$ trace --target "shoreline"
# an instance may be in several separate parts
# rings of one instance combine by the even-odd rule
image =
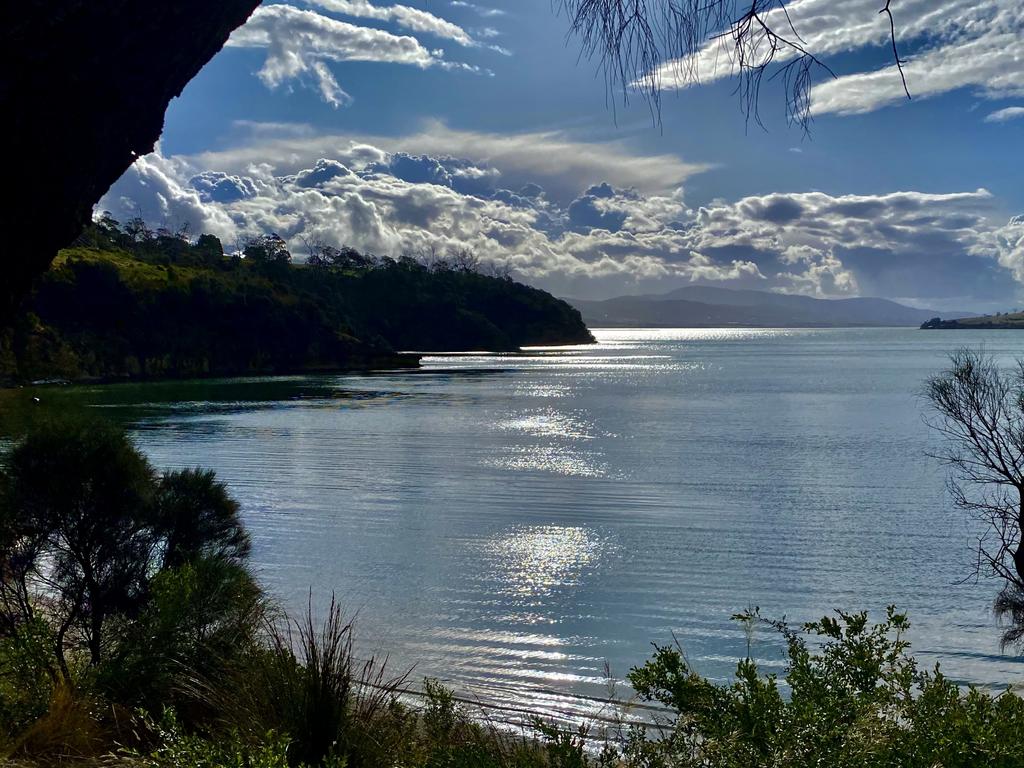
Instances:
[[[415,369],[421,366],[422,353],[401,352],[391,356],[367,359],[361,362],[345,365],[328,365],[278,369],[234,371],[189,372],[178,375],[172,374],[152,375],[138,374],[95,376],[86,376],[70,378],[56,376],[51,378],[19,381],[15,380],[0,380],[0,392],[39,387],[51,387],[192,381],[257,377],[277,377],[355,373],[399,369]]]

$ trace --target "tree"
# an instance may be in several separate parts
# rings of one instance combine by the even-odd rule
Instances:
[[[240,563],[248,555],[248,540],[237,517],[238,506],[210,473],[197,470],[158,475],[122,431],[104,422],[64,420],[38,428],[12,449],[0,474],[0,631],[9,637],[27,624],[42,618],[53,630],[53,654],[59,674],[69,680],[68,651],[82,647],[91,665],[98,666],[114,643],[106,630],[111,619],[133,620],[146,605],[153,579],[164,571],[204,558]]]
[[[316,237],[301,237],[302,241],[307,253],[307,264],[313,268],[359,269],[373,266],[373,259],[363,255],[353,248],[346,246],[339,248],[327,244],[322,240]]]
[[[249,239],[244,246],[242,252],[245,259],[260,264],[287,264],[291,262],[291,255],[284,239],[275,233]]]
[[[952,355],[950,368],[926,382],[926,395],[932,410],[931,426],[946,438],[944,447],[938,455],[950,468],[949,486],[955,505],[979,521],[984,526],[976,545],[976,574],[998,578],[1004,585],[995,602],[996,613],[1010,623],[1002,638],[1004,645],[1024,640],[1024,469],[1024,361],[1019,361],[1013,371],[1003,371],[992,357],[968,350],[960,350]]]
[[[203,263],[212,264],[220,263],[224,256],[223,246],[219,238],[211,234],[201,234],[195,244],[193,249]]]
[[[469,248],[463,247],[450,251],[448,259],[452,268],[457,271],[479,273],[481,270],[481,263],[479,257]]]
[[[214,472],[197,468],[166,473],[161,479],[155,493],[153,522],[154,532],[163,542],[162,563],[163,567],[176,567],[201,557],[234,561],[243,561],[248,557],[251,546],[249,538],[239,522],[239,506],[222,483],[217,482]]]
[[[624,100],[632,87],[648,98],[656,111],[660,105],[660,72],[664,66],[690,84],[700,82],[699,53],[708,43],[725,43],[738,80],[737,89],[746,118],[760,123],[758,104],[761,85],[773,64],[784,62],[769,79],[781,79],[785,90],[787,119],[807,130],[810,122],[810,92],[815,73],[836,77],[827,64],[807,49],[782,0],[559,0],[560,8],[570,17],[571,31],[581,39],[584,54],[599,61],[609,87],[621,87]],[[889,22],[892,55],[902,79],[905,92],[910,97],[898,49],[896,27],[889,0],[880,11]]]
[[[141,245],[147,243],[154,238],[154,233],[140,214],[128,220],[123,227],[123,231],[133,245]]]

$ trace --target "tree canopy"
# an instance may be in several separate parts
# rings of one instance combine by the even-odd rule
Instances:
[[[114,648],[109,622],[134,620],[143,612],[157,574],[205,559],[240,565],[248,558],[249,542],[238,516],[238,506],[211,473],[193,469],[158,475],[122,431],[104,422],[89,419],[52,422],[36,429],[10,451],[0,475],[0,633],[11,637],[39,618],[51,626],[55,671],[70,680],[69,654],[83,648],[91,665],[98,666]]]

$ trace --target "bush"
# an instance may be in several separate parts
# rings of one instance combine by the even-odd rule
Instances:
[[[263,595],[245,566],[250,544],[238,518],[238,507],[212,473],[194,470],[158,475],[122,431],[98,420],[64,420],[44,424],[14,446],[0,466],[0,694],[0,743],[14,744],[20,752],[49,749],[63,733],[70,753],[81,752],[83,738],[90,743],[116,708],[143,706],[154,708],[179,701],[184,682],[213,663],[222,663],[254,646],[263,617]],[[96,729],[82,725],[94,715]]]
[[[157,724],[147,720],[144,724],[152,733],[157,745],[148,752],[133,750],[126,751],[125,756],[133,766],[149,768],[288,768],[288,739],[273,733],[266,734],[259,744],[253,745],[244,742],[235,735],[213,741],[186,733],[179,724],[172,710],[165,710],[163,717]]]
[[[1024,701],[1009,691],[994,697],[972,688],[964,692],[936,668],[931,672],[919,671],[904,636],[910,622],[891,607],[883,623],[869,624],[866,613],[843,613],[804,625],[799,633],[782,622],[764,621],[755,610],[736,617],[750,626],[768,625],[785,639],[788,661],[785,680],[789,695],[774,675],[763,677],[750,657],[739,662],[734,683],[719,686],[695,674],[678,647],[656,647],[653,658],[628,676],[642,700],[659,702],[675,713],[661,739],[653,740],[648,733],[632,732],[625,750],[634,766],[706,766],[724,768],[761,766],[865,768],[884,766],[915,768],[1024,765]]]

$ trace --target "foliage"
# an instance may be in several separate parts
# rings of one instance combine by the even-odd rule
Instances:
[[[114,615],[135,613],[144,594],[154,552],[149,513],[156,479],[147,461],[119,431],[96,421],[47,424],[12,449],[0,479],[0,563],[4,564],[4,577],[0,585],[0,622],[11,634],[44,611],[54,629],[54,657],[65,679],[70,677],[66,655],[67,647],[81,640],[95,666],[103,653],[105,621]]]
[[[103,721],[100,712],[104,704],[99,700],[65,683],[59,683],[54,686],[46,703],[45,711],[19,732],[6,734],[6,742],[0,755],[4,754],[31,759],[39,765],[50,765],[97,757],[109,751],[113,739],[112,729]]]
[[[311,604],[302,620],[286,618],[267,622],[263,644],[238,663],[221,665],[196,687],[202,698],[234,730],[255,741],[268,731],[290,734],[294,741],[290,754],[292,761],[318,765],[328,759],[343,759],[355,750],[359,730],[351,724],[356,721],[364,724],[374,721],[379,713],[394,707],[405,677],[387,678],[385,666],[371,659],[360,664],[353,653],[353,625],[346,621],[333,600],[322,623],[317,624]]]
[[[250,239],[244,246],[242,253],[245,259],[258,264],[288,264],[292,258],[284,239],[275,233],[271,233],[266,235]]]
[[[136,620],[119,628],[120,637],[111,658],[100,671],[98,686],[110,697],[125,706],[157,712],[163,706],[176,706],[190,724],[210,716],[211,710],[190,693],[193,680],[210,676],[235,660],[253,652],[266,615],[266,601],[254,579],[244,566],[223,558],[203,556],[175,567],[161,570],[152,580],[147,604]]]
[[[696,674],[678,647],[656,646],[653,658],[628,676],[642,700],[660,702],[674,713],[662,738],[653,740],[648,733],[633,731],[624,752],[632,764],[647,766],[712,766],[716,768],[762,766],[862,768],[890,766],[930,768],[936,766],[1024,765],[1020,732],[1024,725],[1024,701],[1009,691],[994,697],[972,688],[964,692],[937,669],[922,673],[907,652],[907,618],[890,607],[883,623],[870,624],[866,613],[843,613],[804,625],[800,633],[782,622],[763,620],[756,611],[738,615],[739,620],[772,628],[784,638],[788,660],[784,681],[761,675],[756,662],[750,658],[739,661],[734,683],[720,686]]]
[[[170,377],[295,372],[411,363],[394,355],[394,350],[512,350],[524,345],[592,341],[576,309],[542,291],[516,283],[505,276],[485,275],[472,253],[458,252],[425,264],[408,256],[395,260],[362,255],[352,249],[310,244],[311,265],[292,264],[284,240],[273,234],[241,244],[238,254],[226,256],[218,239],[206,234],[193,243],[185,233],[151,232],[139,221],[123,225],[103,218],[84,233],[75,247],[62,252],[27,302],[26,311],[8,328],[0,330],[0,379],[23,380],[59,378]]]
[[[38,618],[19,626],[12,632],[0,638],[0,754],[10,749],[12,745],[4,743],[14,734],[20,734],[49,712],[55,690],[54,679],[46,662],[49,658],[52,645],[52,634],[47,624]]]
[[[63,420],[43,424],[12,449],[0,476],[0,623],[8,637],[17,637],[19,628],[42,618],[52,627],[55,665],[66,683],[72,678],[67,653],[83,647],[95,668],[117,643],[107,632],[109,621],[135,621],[148,602],[155,575],[206,557],[237,565],[248,555],[248,539],[238,520],[238,506],[211,474],[198,471],[172,472],[159,477],[123,432],[100,420]]]
[[[243,741],[233,734],[214,741],[187,733],[182,727],[175,716],[173,710],[167,709],[158,723],[144,717],[144,723],[152,733],[156,746],[149,751],[127,750],[125,756],[132,759],[131,764],[140,768],[288,768],[288,739],[271,732],[265,734],[264,738],[254,745]]]

